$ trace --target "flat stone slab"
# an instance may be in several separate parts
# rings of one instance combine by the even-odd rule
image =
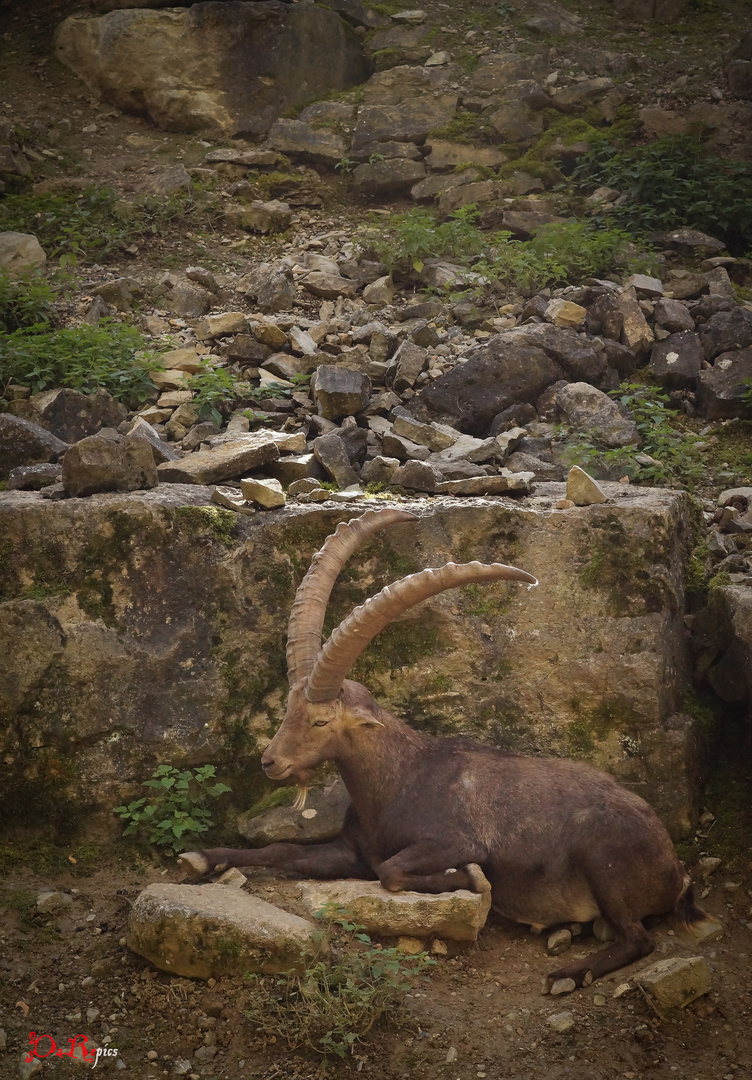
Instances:
[[[263,432],[230,443],[207,450],[193,453],[179,461],[162,463],[157,469],[160,482],[177,483],[190,483],[208,485],[239,477],[247,472],[276,460],[279,456],[278,443]]]
[[[412,937],[423,939],[435,936],[457,941],[474,942],[486,921],[491,901],[491,892],[475,893],[465,890],[435,894],[412,892],[390,893],[377,882],[343,880],[324,882],[304,882],[299,886],[303,906],[313,915],[326,905],[332,903],[345,909],[349,918],[364,927],[366,932],[391,937]]]
[[[275,973],[305,966],[307,960],[320,952],[320,946],[314,943],[314,924],[240,890],[217,884],[198,886],[170,884],[157,884],[148,886],[137,898],[130,912],[127,935],[127,946],[162,970],[178,975],[203,979],[247,972]]]

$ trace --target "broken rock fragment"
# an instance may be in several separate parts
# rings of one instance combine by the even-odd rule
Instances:
[[[250,434],[209,450],[200,450],[187,456],[180,461],[166,462],[158,466],[159,481],[168,483],[213,484],[240,477],[253,470],[276,460],[279,456],[279,449],[275,440],[266,431]]]
[[[72,497],[88,496],[98,492],[143,490],[156,487],[158,482],[157,469],[151,447],[145,439],[99,434],[84,438],[69,448],[63,460],[62,481],[66,494]]]
[[[315,942],[315,925],[245,892],[218,884],[210,884],[200,887],[172,884],[151,885],[138,896],[130,912],[127,936],[128,947],[161,969],[177,975],[205,979],[246,971],[272,973],[305,967],[306,960],[322,952]]]

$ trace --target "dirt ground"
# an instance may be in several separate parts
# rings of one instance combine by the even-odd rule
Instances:
[[[153,867],[134,869],[122,861],[86,875],[71,871],[50,878],[19,867],[0,883],[0,898],[8,905],[0,915],[0,1025],[7,1033],[8,1052],[0,1055],[0,1077],[14,1080],[31,1032],[52,1037],[60,1048],[78,1033],[119,1052],[104,1065],[116,1074],[144,1080],[176,1074],[190,1062],[187,1074],[209,1079],[337,1077],[358,1071],[374,1080],[388,1080],[415,1075],[453,1080],[553,1080],[566,1077],[578,1080],[741,1080],[752,1076],[752,899],[752,873],[717,870],[703,904],[726,928],[719,939],[698,947],[663,923],[655,929],[656,949],[652,956],[569,996],[545,997],[539,992],[544,975],[561,962],[546,956],[545,939],[492,919],[475,944],[454,959],[441,958],[426,983],[415,987],[396,1022],[376,1027],[356,1048],[353,1058],[328,1064],[277,1045],[261,1048],[254,1028],[243,1014],[252,991],[242,978],[224,978],[207,984],[160,973],[124,946],[130,904],[147,883],[181,880],[178,871]],[[712,991],[673,1017],[661,1017],[634,983],[634,975],[661,958],[702,954],[712,972]],[[280,887],[267,872],[254,869],[247,887],[265,899],[289,904],[296,887],[290,882]],[[30,906],[41,888],[67,890],[73,901],[55,914],[39,915]],[[79,1073],[82,1065],[52,1057],[42,1072],[62,1077]],[[571,1013],[573,1026],[559,1034],[548,1021],[561,1012]],[[210,1063],[198,1063],[193,1053],[208,1041],[218,1048]],[[596,946],[591,938],[581,943],[589,952]],[[41,1042],[38,1051],[46,1054],[51,1043]],[[580,952],[576,942],[566,959]]]
[[[701,904],[726,927],[720,939],[697,948],[664,925],[657,927],[655,955],[568,997],[541,997],[543,975],[559,963],[546,956],[545,939],[491,920],[475,946],[456,958],[439,960],[428,983],[409,995],[400,1023],[373,1030],[348,1061],[329,1064],[273,1046],[261,1050],[244,1012],[249,991],[242,979],[221,979],[213,986],[159,973],[123,945],[129,908],[139,891],[152,881],[179,881],[177,869],[137,865],[113,855],[99,870],[91,857],[60,874],[17,865],[0,878],[0,1026],[7,1034],[7,1051],[0,1036],[0,1079],[15,1080],[31,1033],[52,1036],[61,1048],[80,1032],[119,1051],[100,1067],[140,1080],[176,1074],[176,1061],[191,1060],[190,1074],[210,1079],[333,1077],[357,1071],[374,1080],[421,1076],[453,1080],[617,1080],[747,1080],[752,1077],[752,862],[743,857],[719,867]],[[64,132],[43,170],[49,183],[113,185],[125,193],[144,189],[150,176],[176,162],[199,166],[207,150],[200,137],[162,133],[142,119],[125,116],[93,100],[83,86],[50,58],[51,28],[78,5],[68,1],[13,3],[0,9],[0,123],[40,124]],[[712,971],[712,991],[671,1019],[660,1017],[631,981],[636,971],[665,956],[703,955]],[[160,238],[107,266],[128,273],[164,265],[167,255],[184,267],[200,260],[226,270],[268,254],[276,242],[250,238],[241,254],[228,248],[235,238],[219,234],[199,241],[186,234]],[[335,229],[363,215],[343,189],[341,210],[306,211],[301,225]],[[36,915],[33,905],[40,888],[68,891],[73,901],[52,915]],[[42,1075],[80,1075],[81,1065],[54,1057],[44,1064]],[[249,887],[274,900],[274,878],[255,870]],[[572,1012],[573,1026],[563,1035],[552,1028],[548,1018],[563,1011]],[[456,4],[453,15],[463,30],[472,25],[470,5]],[[213,1061],[200,1063],[192,1056],[200,1045],[217,1045]],[[709,86],[717,73],[710,60],[695,67]],[[685,52],[672,75],[691,63]],[[631,988],[615,997],[624,982]],[[336,190],[337,176],[326,180]]]

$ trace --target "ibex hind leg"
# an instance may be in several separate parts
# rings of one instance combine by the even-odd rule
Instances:
[[[422,841],[401,851],[375,868],[382,886],[390,891],[412,891],[435,893],[465,889],[475,892],[490,891],[490,886],[478,864],[486,854],[478,847],[469,846],[454,851],[445,845],[430,841]]]

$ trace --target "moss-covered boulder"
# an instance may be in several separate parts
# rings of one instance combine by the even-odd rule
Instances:
[[[286,694],[285,631],[294,592],[314,553],[337,524],[376,504],[297,506],[244,518],[210,504],[211,488],[173,483],[146,493],[110,494],[50,503],[35,492],[0,492],[0,820],[7,831],[68,835],[83,825],[95,838],[120,829],[111,809],[143,792],[139,786],[161,762],[184,768],[210,762],[232,789],[237,810],[245,809],[273,790],[260,771],[258,756],[281,719]],[[334,585],[326,631],[382,586],[424,567],[475,559],[516,564],[541,578],[534,591],[506,584],[468,586],[433,597],[383,630],[352,670],[384,704],[417,726],[437,734],[468,733],[511,751],[579,756],[609,770],[655,805],[676,835],[691,823],[696,755],[692,718],[681,711],[687,675],[683,583],[691,530],[686,494],[605,483],[608,503],[558,510],[564,484],[542,484],[530,499],[436,497],[411,503],[420,520],[381,532],[354,555]]]

